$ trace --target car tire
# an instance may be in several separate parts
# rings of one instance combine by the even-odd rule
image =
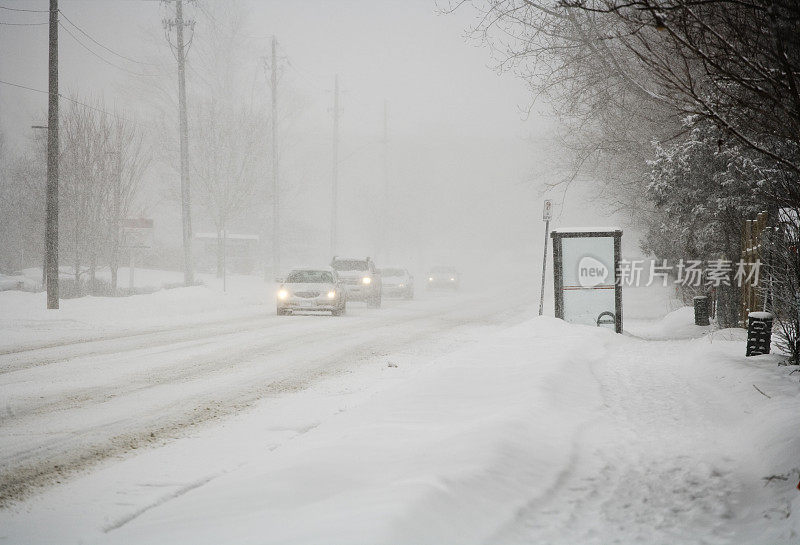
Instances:
[[[381,306],[381,297],[379,294],[378,296],[374,296],[370,297],[367,301],[367,304],[369,308],[380,308]]]
[[[279,316],[285,316],[289,315],[289,311],[285,309],[279,308],[277,308],[276,314]]]

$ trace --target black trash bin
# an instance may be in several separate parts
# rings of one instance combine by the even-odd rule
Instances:
[[[765,354],[770,354],[771,337],[771,333],[773,322],[773,315],[768,312],[750,312],[748,315],[748,327],[746,357]]]
[[[706,326],[710,325],[709,316],[709,298],[706,296],[697,296],[693,298],[694,310],[695,324],[699,326]]]

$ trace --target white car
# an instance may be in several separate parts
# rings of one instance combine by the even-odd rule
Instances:
[[[277,295],[277,315],[284,315],[292,314],[296,312],[330,312],[334,316],[340,316],[346,312],[347,296],[346,291],[335,270],[328,268],[313,269],[309,268],[293,269],[280,285]]]
[[[414,296],[414,279],[407,269],[399,268],[383,268],[381,270],[383,294],[389,297],[401,297],[410,301]]]
[[[447,289],[455,291],[459,289],[460,283],[460,275],[454,267],[448,266],[440,266],[431,268],[428,274],[427,289]]]

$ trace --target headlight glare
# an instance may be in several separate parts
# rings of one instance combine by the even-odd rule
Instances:
[[[282,300],[284,300],[288,298],[289,294],[288,290],[284,289],[280,289],[278,293],[278,298]]]
[[[369,277],[363,277],[362,279],[362,283],[366,285],[370,284],[371,282],[371,278]]]
[[[327,297],[330,299],[334,299],[336,296],[336,292],[333,290],[332,290],[327,293]]]

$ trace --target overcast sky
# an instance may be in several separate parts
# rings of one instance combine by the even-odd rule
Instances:
[[[524,123],[520,110],[530,99],[524,83],[510,75],[500,76],[488,68],[492,63],[487,49],[464,39],[464,33],[477,14],[467,6],[450,15],[440,15],[433,0],[319,1],[255,1],[242,3],[251,11],[252,57],[267,55],[273,33],[278,37],[281,53],[290,60],[293,81],[324,114],[330,106],[334,74],[339,74],[344,112],[342,119],[343,129],[380,130],[384,98],[389,101],[392,133],[401,135],[458,133],[493,138],[517,138],[541,131],[543,121],[537,116]],[[161,22],[172,8],[156,0],[100,1],[60,0],[60,8],[69,19],[103,45],[135,60],[150,58],[153,40],[162,35]],[[0,25],[0,80],[43,90],[47,89],[47,24],[35,26]],[[60,31],[60,91],[100,95],[110,104],[120,100],[120,85],[136,76],[105,63],[81,46],[66,32]],[[0,89],[0,116],[2,127],[12,141],[29,130],[32,116],[46,112],[46,95],[2,85]],[[47,14],[0,10],[0,22],[46,23]],[[72,28],[73,33],[104,58],[135,73],[141,68],[100,48]],[[0,5],[20,9],[47,10],[48,2],[3,0]],[[191,3],[186,9],[187,16],[203,17]],[[127,109],[137,109],[137,104],[124,103]]]
[[[360,0],[252,1],[240,3],[248,13],[250,48],[242,53],[241,65],[252,73],[252,92],[268,94],[263,58],[269,54],[272,35],[278,39],[284,85],[306,101],[293,137],[314,152],[298,152],[300,166],[283,177],[291,183],[307,180],[311,192],[326,193],[329,182],[333,76],[338,73],[341,92],[341,168],[344,234],[376,176],[377,144],[382,132],[384,100],[389,102],[389,138],[394,142],[393,189],[436,197],[442,206],[422,203],[402,210],[410,225],[420,217],[453,236],[441,237],[441,248],[474,248],[475,261],[481,261],[485,248],[514,250],[522,247],[535,256],[540,234],[532,245],[529,238],[540,229],[542,196],[538,191],[547,175],[544,159],[554,124],[547,117],[545,104],[537,104],[527,118],[521,113],[529,106],[530,94],[525,82],[511,74],[497,74],[488,48],[464,37],[479,15],[469,4],[444,16],[434,0]],[[153,70],[150,66],[124,60],[92,42],[90,38],[135,61],[158,62],[174,71],[175,62],[165,45],[162,19],[174,16],[174,4],[152,0],[60,0],[59,7],[70,22],[63,23],[76,37],[60,31],[60,87],[62,94],[101,97],[108,107],[134,113],[142,124],[154,115],[140,89],[149,84],[148,78],[132,74]],[[0,80],[40,90],[47,90],[47,24],[17,26],[0,24]],[[0,127],[12,146],[23,144],[32,132],[30,125],[46,121],[46,94],[0,84]],[[561,225],[592,225],[609,223],[600,209],[578,191],[571,190],[568,214],[555,209]],[[0,0],[0,6],[43,12],[0,10],[0,23],[47,23],[47,1]],[[226,9],[224,2],[186,4],[186,19],[198,19],[197,34],[211,21],[205,10]],[[179,208],[167,202],[161,212],[163,228],[174,236],[179,234]],[[197,49],[188,52],[187,85],[196,85]],[[354,249],[364,225],[355,220],[349,227]],[[322,233],[327,212],[321,206],[315,213]],[[176,95],[176,78],[170,75],[165,88]],[[163,174],[152,174],[154,184],[164,186]],[[176,168],[165,185],[177,186]],[[485,241],[479,248],[474,244],[479,237]],[[201,217],[197,228],[207,228]]]

